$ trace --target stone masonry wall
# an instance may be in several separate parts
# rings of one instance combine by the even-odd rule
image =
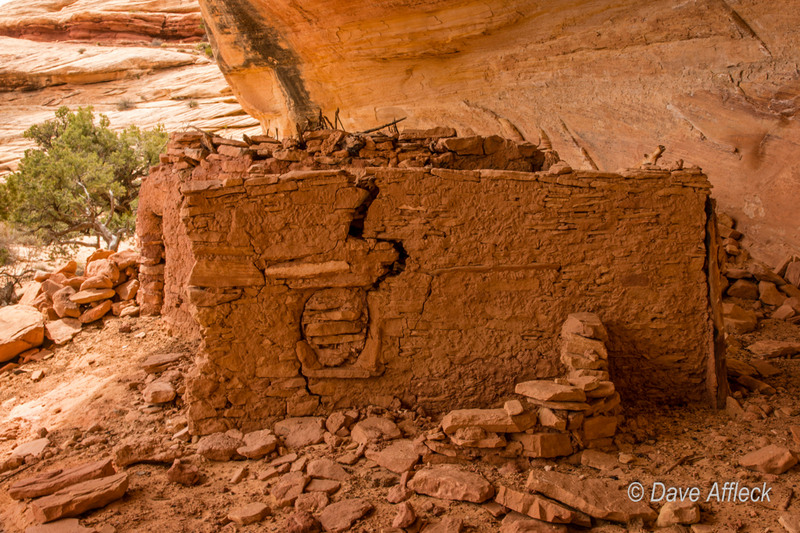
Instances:
[[[558,344],[560,326],[571,312],[594,311],[607,326],[610,374],[623,398],[713,404],[718,401],[719,356],[715,355],[706,237],[710,185],[699,169],[636,169],[617,174],[573,170],[552,154],[505,140],[449,137],[406,141],[418,144],[414,158],[399,160],[338,147],[351,142],[338,132],[314,133],[336,161],[306,145],[303,149],[251,140],[241,146],[193,134],[174,137],[165,161],[143,184],[153,195],[140,206],[140,237],[150,231],[149,247],[165,257],[162,313],[181,331],[192,331],[190,316],[197,322],[204,342],[197,369],[187,388],[192,431],[203,434],[230,427],[259,428],[272,418],[305,415],[345,406],[390,403],[394,397],[439,413],[458,407],[487,407],[510,395],[518,381],[562,375]],[[158,301],[157,284],[143,282],[140,297]],[[160,217],[147,205],[167,197]],[[164,248],[154,244],[160,218]],[[396,157],[401,138],[388,139]],[[493,165],[495,170],[459,170]],[[282,161],[295,148],[294,161]],[[493,143],[501,147],[486,156]]]

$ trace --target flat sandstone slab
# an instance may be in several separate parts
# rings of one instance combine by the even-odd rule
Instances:
[[[110,476],[116,473],[110,457],[99,461],[83,464],[67,469],[50,470],[16,482],[9,487],[9,494],[13,499],[34,498],[51,494],[71,485],[94,479]]]
[[[116,500],[122,498],[128,487],[128,477],[126,473],[120,473],[115,475],[83,482],[63,489],[53,494],[33,501],[31,507],[35,519],[41,523],[48,522],[62,518],[75,517],[89,510],[103,507]]]

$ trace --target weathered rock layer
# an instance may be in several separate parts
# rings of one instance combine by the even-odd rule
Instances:
[[[537,3],[526,0],[444,0],[427,4],[405,0],[379,0],[368,5],[350,0],[304,2],[302,8],[288,0],[200,0],[217,52],[217,59],[243,106],[267,128],[279,128],[280,133],[294,132],[293,121],[340,109],[345,126],[357,130],[405,116],[414,128],[450,123],[463,132],[517,134],[536,143],[542,127],[566,160],[614,171],[662,143],[670,156],[701,165],[709,175],[722,209],[735,215],[753,242],[746,243],[757,256],[776,262],[788,251],[800,249],[795,199],[800,188],[800,164],[793,158],[800,142],[800,130],[795,119],[800,101],[800,77],[796,68],[800,47],[800,12],[788,2],[749,1],[633,2],[590,1]]]

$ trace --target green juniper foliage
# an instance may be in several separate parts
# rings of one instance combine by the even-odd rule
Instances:
[[[39,148],[27,150],[17,172],[9,176],[5,184],[0,184],[0,216],[33,233],[48,243],[92,245],[75,239],[82,236],[98,236],[109,249],[116,249],[122,239],[133,232],[140,179],[147,174],[150,166],[157,163],[159,154],[166,145],[167,135],[162,126],[144,131],[133,125],[118,133],[109,129],[109,119],[102,114],[96,122],[92,107],[79,108],[75,113],[62,106],[55,114],[55,119],[34,125],[25,132],[25,137],[34,141]]]

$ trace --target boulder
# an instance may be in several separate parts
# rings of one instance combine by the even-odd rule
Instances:
[[[538,495],[519,491],[504,486],[500,486],[495,497],[495,501],[507,508],[535,519],[551,523],[568,524],[572,523],[580,526],[591,527],[591,520],[587,515],[573,510],[559,503]]]
[[[759,298],[759,289],[757,285],[751,281],[743,279],[739,279],[731,285],[728,288],[726,292],[729,297],[742,299],[755,300]]]
[[[41,345],[44,339],[44,318],[38,310],[31,306],[17,304],[0,308],[0,363],[8,361],[25,351],[35,347]]]
[[[800,353],[800,342],[769,340],[758,341],[748,346],[747,350],[757,356],[764,358],[772,358],[786,356],[791,356]]]

